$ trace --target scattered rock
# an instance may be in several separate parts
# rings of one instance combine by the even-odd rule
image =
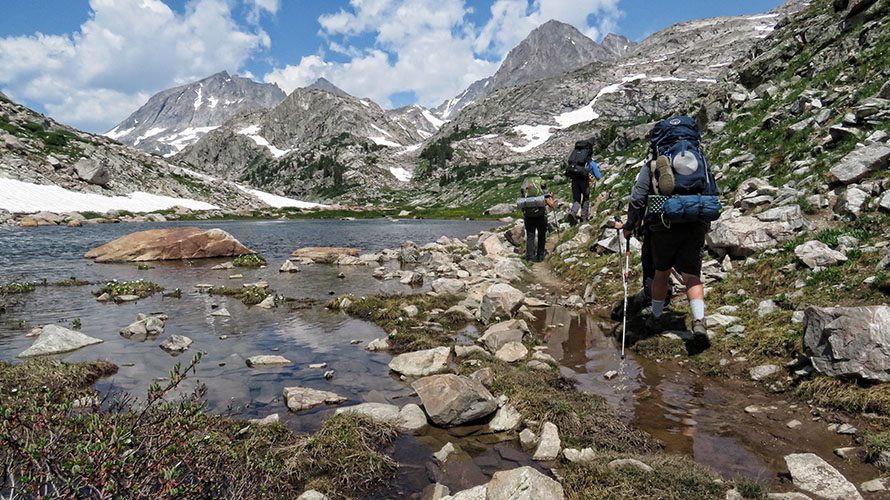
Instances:
[[[107,185],[110,180],[110,175],[107,168],[98,160],[89,158],[82,158],[76,162],[74,166],[75,172],[80,179],[90,184],[102,186]]]
[[[466,290],[466,284],[461,280],[449,278],[440,278],[435,280],[431,283],[431,287],[434,292],[449,295],[458,295],[464,293]]]
[[[842,253],[833,250],[824,243],[817,240],[812,240],[796,247],[794,251],[799,259],[810,268],[831,266],[848,261],[847,257]]]
[[[469,375],[470,378],[477,381],[487,388],[490,387],[493,381],[493,373],[490,368],[486,367],[478,370]]]
[[[276,413],[269,415],[266,417],[259,419],[251,419],[247,421],[252,425],[265,426],[274,424],[280,421],[279,415]]]
[[[563,500],[565,496],[563,488],[560,483],[529,466],[524,466],[513,470],[496,472],[487,486],[486,500]]]
[[[297,412],[310,409],[325,404],[330,405],[342,403],[346,398],[335,393],[326,391],[322,391],[303,387],[289,387],[284,389],[283,395],[286,400],[286,404],[291,411]]]
[[[292,257],[310,260],[315,263],[332,264],[336,262],[341,256],[345,255],[355,257],[359,257],[359,250],[354,248],[330,247],[306,247],[295,250],[292,254]]]
[[[522,320],[511,320],[491,325],[477,341],[481,343],[491,352],[496,352],[507,343],[514,342],[520,343],[526,333],[530,333],[526,322]]]
[[[785,461],[789,469],[795,487],[805,492],[824,498],[862,499],[855,486],[851,483],[833,467],[815,454],[809,453],[800,454],[792,454],[785,457]]]
[[[383,337],[374,340],[368,343],[366,350],[374,352],[379,351],[388,351],[391,347],[389,343],[388,338]]]
[[[516,408],[509,404],[505,404],[498,409],[493,418],[488,425],[488,430],[493,433],[514,431],[522,422],[523,417]]]
[[[524,450],[529,451],[533,449],[537,446],[538,440],[537,436],[534,432],[527,428],[520,432],[520,444]]]
[[[404,406],[400,409],[399,414],[398,426],[400,431],[408,434],[417,435],[425,431],[428,427],[427,417],[423,410],[417,405],[412,403]]]
[[[810,307],[805,311],[804,324],[804,343],[805,349],[817,371],[830,376],[839,377],[854,377],[870,381],[883,382],[890,382],[890,352],[886,352],[886,346],[890,345],[890,306],[872,306],[870,307],[838,308],[824,308]]]
[[[842,184],[850,184],[859,181],[875,171],[886,169],[890,158],[890,145],[880,143],[876,143],[867,146],[863,145],[858,146],[850,153],[843,158],[833,167],[830,170],[832,177],[838,182]]]
[[[627,459],[619,459],[609,462],[608,466],[613,469],[616,469],[624,467],[632,467],[644,472],[648,473],[653,471],[652,467],[636,459],[629,458]]]
[[[757,309],[757,313],[759,317],[764,317],[777,311],[780,309],[772,299],[768,299],[760,302]]]
[[[498,409],[497,401],[482,384],[469,378],[451,374],[443,374],[426,377],[415,381],[412,386],[422,401],[423,406],[431,421],[437,425],[445,427],[452,427],[476,420],[492,414]]]
[[[41,334],[33,344],[27,349],[16,357],[23,358],[63,353],[75,350],[90,345],[101,343],[103,340],[91,337],[84,334],[55,325],[50,324],[43,327]]]
[[[297,500],[329,500],[329,497],[315,490],[307,490],[298,497],[297,496]]]
[[[712,229],[706,237],[706,242],[709,248],[720,254],[725,254],[737,258],[747,257],[759,251],[775,247],[784,242],[795,238],[799,231],[806,229],[810,226],[798,204],[771,209],[753,216],[739,216],[731,210],[727,210],[721,218],[712,224]]]
[[[179,227],[175,228],[156,229],[132,233],[88,251],[84,256],[99,262],[139,262],[165,260],[187,260],[220,257],[228,257],[254,253],[225,231],[216,228],[207,230],[191,227]]]
[[[135,322],[120,331],[120,335],[126,338],[135,340],[142,341],[150,337],[155,337],[164,333],[166,316],[162,315],[152,315],[138,314]]]
[[[505,344],[495,353],[495,357],[500,360],[509,363],[515,362],[525,358],[528,354],[528,349],[522,344],[518,342],[510,342]]]
[[[279,272],[284,273],[296,273],[302,271],[292,260],[286,260],[279,269]]]
[[[442,373],[449,371],[449,365],[451,354],[451,347],[437,347],[437,348],[405,353],[396,356],[389,362],[389,368],[397,373],[409,376],[415,376],[419,377]]]
[[[292,363],[291,361],[279,355],[257,355],[249,357],[246,361],[247,366],[253,368],[274,367],[288,365]]]
[[[834,454],[841,458],[846,459],[850,459],[857,458],[859,452],[859,448],[855,447],[841,447],[843,448],[838,448],[834,450]]]
[[[437,452],[433,453],[434,458],[441,464],[443,464],[447,461],[448,457],[456,451],[455,447],[452,442],[448,442]]]
[[[507,284],[499,283],[490,287],[483,297],[480,306],[480,319],[485,323],[490,322],[493,318],[498,317],[506,319],[512,317],[522,304],[525,297],[523,293],[515,288]]]
[[[455,345],[454,348],[455,356],[458,358],[465,358],[471,356],[478,356],[486,358],[490,357],[490,353],[483,348],[479,346],[473,345]]]
[[[228,310],[224,307],[220,308],[210,313],[211,316],[222,317],[231,317],[231,315]]]
[[[873,493],[887,490],[887,478],[879,478],[865,482],[860,485],[860,489],[864,492]]]
[[[256,307],[269,310],[276,308],[275,298],[273,295],[269,295],[259,303],[256,306]]]
[[[797,429],[801,427],[803,423],[798,420],[794,419],[786,423],[786,427],[790,429]]]
[[[193,342],[189,337],[173,334],[160,344],[160,348],[171,354],[180,353],[188,349]]]
[[[574,463],[583,463],[590,462],[596,459],[596,452],[591,448],[584,448],[580,450],[568,448],[563,451],[563,455],[567,461]]]
[[[611,371],[607,371],[604,375],[605,380],[610,380],[614,378],[619,374],[618,372],[614,370],[609,370]]]
[[[561,447],[561,442],[557,426],[550,422],[545,422],[542,431],[537,448],[533,456],[533,460],[546,461],[555,460],[559,455]]]
[[[751,379],[755,381],[761,381],[771,377],[776,374],[780,372],[781,368],[778,365],[762,365],[751,368],[749,372]]]

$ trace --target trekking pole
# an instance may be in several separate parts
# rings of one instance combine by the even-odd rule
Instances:
[[[626,329],[627,323],[627,307],[628,295],[629,273],[630,241],[630,237],[626,237],[625,254],[625,266],[623,278],[624,294],[623,321],[622,337],[621,358],[623,361],[625,358]],[[619,234],[619,251],[620,253],[621,240]]]

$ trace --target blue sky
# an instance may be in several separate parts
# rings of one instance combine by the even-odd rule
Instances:
[[[0,89],[9,96],[66,123],[93,132],[107,131],[146,101],[155,92],[224,70],[277,84],[288,92],[323,75],[353,95],[370,97],[386,108],[417,102],[431,107],[454,95],[474,81],[492,74],[508,51],[538,25],[551,18],[568,22],[595,40],[612,31],[637,41],[674,23],[704,17],[762,13],[778,6],[781,0],[724,1],[720,0],[135,0],[0,0]]]

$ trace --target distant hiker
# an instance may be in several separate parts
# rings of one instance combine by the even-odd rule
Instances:
[[[537,176],[532,176],[524,179],[520,191],[520,197],[517,201],[518,207],[522,210],[526,234],[526,259],[531,262],[539,262],[543,261],[545,254],[546,235],[548,223],[547,218],[547,207],[554,208],[555,202],[551,193],[546,191],[546,186],[541,178]],[[535,238],[537,234],[537,243]]]
[[[573,225],[579,221],[587,221],[589,214],[589,207],[590,185],[593,179],[599,180],[601,176],[597,162],[593,158],[594,141],[590,140],[584,140],[576,142],[567,160],[566,175],[570,177],[573,203],[569,211],[569,222]]]
[[[702,251],[710,222],[718,219],[721,209],[718,189],[702,151],[700,130],[692,118],[681,116],[661,121],[654,126],[649,135],[654,161],[647,162],[640,170],[631,194],[626,222],[622,227],[627,238],[639,227],[644,234],[648,234],[652,268],[655,272],[651,282],[652,312],[647,322],[649,329],[657,332],[662,330],[661,319],[669,287],[669,280],[672,268],[682,275],[693,318],[692,327],[693,337],[692,348],[706,349],[709,345],[705,324],[704,286],[701,281]]]

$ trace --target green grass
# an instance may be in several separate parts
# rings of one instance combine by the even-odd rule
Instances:
[[[866,460],[870,462],[876,462],[883,452],[890,452],[890,432],[881,432],[865,431],[862,435],[863,442],[866,454]],[[886,472],[887,468],[881,468]]]
[[[704,467],[685,457],[670,455],[628,455],[606,454],[589,463],[581,464],[567,463],[563,471],[564,483],[567,498],[574,500],[600,499],[621,500],[653,499],[670,500],[705,499],[723,498],[732,483],[717,483],[718,476]],[[636,458],[654,469],[650,472],[644,472],[632,467],[610,468],[607,463],[617,458]],[[763,498],[763,493],[747,485],[745,492],[750,494],[744,498]]]
[[[864,413],[874,413],[884,417],[890,417],[890,385],[886,384],[860,385],[853,381],[847,381],[821,376],[819,376],[811,380],[804,381],[797,387],[795,392],[798,397],[807,400],[811,400],[814,404],[832,408],[855,414]]]
[[[106,293],[113,298],[118,296],[131,295],[137,296],[140,298],[146,298],[164,290],[162,287],[152,282],[143,280],[138,280],[134,281],[127,281],[121,282],[113,281],[107,283],[99,289],[93,292],[96,297]]]
[[[353,317],[375,323],[387,332],[397,331],[395,335],[389,335],[390,350],[395,354],[443,346],[453,345],[454,341],[455,328],[467,324],[467,320],[443,314],[434,319],[442,328],[433,328],[426,322],[430,319],[428,313],[433,309],[446,310],[458,302],[458,297],[441,295],[434,297],[425,294],[405,296],[370,296],[358,298],[351,296],[347,296],[351,304],[343,310]],[[420,313],[415,318],[410,318],[400,309],[406,305],[415,305]],[[339,310],[343,297],[331,300],[327,307],[333,310]]]
[[[255,286],[233,287],[228,287],[222,286],[220,287],[214,287],[208,290],[209,295],[228,296],[236,298],[246,305],[255,305],[260,303],[268,297],[274,295],[274,291],[267,288],[263,288]]]
[[[13,283],[0,284],[0,295],[20,294],[32,292],[36,289],[36,284],[29,282],[11,282]]]
[[[247,254],[236,257],[233,261],[233,265],[236,267],[255,268],[267,265],[267,262],[265,258],[257,254]]]

